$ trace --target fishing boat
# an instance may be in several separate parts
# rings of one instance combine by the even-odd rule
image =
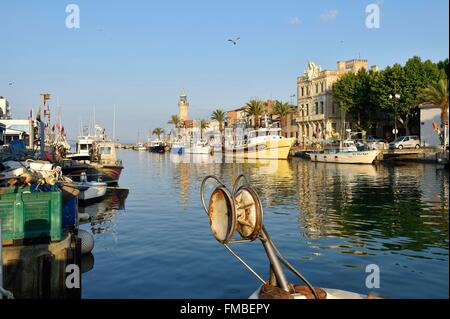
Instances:
[[[149,147],[149,151],[152,153],[161,153],[159,154],[165,153],[166,149],[166,145],[163,141],[159,140],[154,140],[156,141],[151,141]]]
[[[135,150],[140,151],[138,152],[143,152],[147,151],[147,147],[145,147],[142,143],[138,143],[135,148]]]
[[[250,299],[374,299],[382,297],[376,294],[366,295],[334,288],[320,288],[312,285],[307,278],[298,271],[281,253],[275,245],[264,225],[263,207],[256,191],[244,175],[240,175],[229,189],[222,181],[215,176],[206,176],[200,185],[200,192],[201,204],[209,220],[211,231],[216,240],[220,243],[248,270],[261,282],[255,292],[250,294]],[[260,240],[269,261],[269,276],[265,279],[259,274],[235,252],[231,246]],[[205,196],[206,185],[208,181],[216,184],[210,195],[209,203],[206,205]],[[286,274],[286,270],[290,271],[304,284],[300,285],[290,283]]]
[[[65,175],[74,180],[79,182],[82,173],[86,173],[89,180],[97,180],[105,182],[109,185],[117,185],[123,168],[122,162],[118,159],[117,160],[115,143],[106,138],[107,137],[103,133],[90,138],[82,137],[78,139],[77,145],[78,149],[77,156],[69,156],[60,163],[64,175]]]
[[[239,139],[226,145],[225,155],[229,157],[248,159],[275,160],[285,160],[289,157],[290,151],[296,140],[295,138],[286,138],[282,136],[280,128],[263,128],[256,130],[251,130],[245,135],[243,139]]]
[[[328,150],[320,152],[316,152],[308,153],[307,154],[313,162],[339,163],[348,164],[372,164],[378,156],[381,151],[373,149],[358,150],[358,149],[352,140],[347,140],[343,142],[343,146],[336,150]]]
[[[107,183],[94,181],[87,181],[87,176],[84,172],[80,178],[80,182],[76,182],[75,184],[80,191],[78,198],[80,204],[84,205],[96,202],[101,200],[105,197],[107,190]]]
[[[196,142],[191,142],[191,143],[190,147],[186,149],[186,153],[189,154],[205,154],[203,155],[210,154],[211,152],[211,148],[209,144],[206,140],[200,139],[202,140],[200,140]]]
[[[181,140],[176,140],[172,142],[171,150],[170,150],[172,154],[177,154],[182,155],[184,153],[185,149],[185,147]]]
[[[93,149],[93,145],[95,140],[95,136],[86,135],[82,135],[77,138],[75,153],[68,154],[66,157],[69,159],[78,160],[90,160]]]

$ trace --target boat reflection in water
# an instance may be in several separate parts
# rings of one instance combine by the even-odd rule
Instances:
[[[115,224],[116,212],[125,209],[125,201],[128,195],[129,191],[128,189],[116,188],[110,188],[104,200],[95,204],[88,206],[79,208],[79,213],[89,215],[91,230],[94,235],[99,234],[109,233],[113,232],[113,228]]]

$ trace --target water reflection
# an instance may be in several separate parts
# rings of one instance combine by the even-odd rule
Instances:
[[[116,223],[116,216],[117,212],[125,209],[125,202],[130,190],[126,189],[115,188],[110,190],[109,190],[104,200],[98,203],[88,206],[79,208],[79,212],[85,214],[89,214],[91,230],[94,235],[99,234],[114,233],[114,227]]]
[[[286,161],[245,161],[241,163],[218,163],[210,156],[202,156],[195,162],[184,161],[183,156],[164,155],[123,151],[120,155],[126,165],[122,181],[132,190],[127,201],[127,216],[118,222],[121,235],[120,245],[115,245],[109,234],[102,243],[103,233],[96,236],[95,267],[84,279],[84,294],[88,297],[187,298],[246,298],[258,284],[212,239],[206,218],[201,209],[199,194],[200,183],[206,175],[216,175],[229,186],[239,174],[246,174],[260,196],[265,212],[265,224],[272,237],[284,254],[316,285],[366,293],[364,267],[375,262],[382,270],[382,288],[378,293],[394,297],[448,297],[448,171],[436,170],[436,166],[419,164],[366,166],[318,163],[297,159]],[[250,245],[238,247],[262,273],[267,270],[261,261],[266,257],[257,249]],[[115,237],[115,219],[101,212],[104,218],[97,218],[102,229],[109,220],[110,232]],[[220,288],[211,290],[211,283],[220,282]],[[101,207],[102,212],[109,210]]]
[[[371,254],[375,250],[386,250],[390,251],[403,250],[423,251],[431,246],[448,248],[448,191],[445,195],[445,188],[448,188],[448,175],[437,176],[434,166],[414,165],[404,167],[394,166],[353,166],[326,164],[311,164],[300,160],[297,165],[300,205],[299,218],[303,236],[310,238],[334,237],[344,239],[345,243],[326,247],[340,249],[342,253],[352,253],[358,255]]]

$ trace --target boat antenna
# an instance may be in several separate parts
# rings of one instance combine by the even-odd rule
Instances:
[[[113,141],[115,144],[116,137],[115,139],[116,129],[116,106],[114,103],[113,110]]]

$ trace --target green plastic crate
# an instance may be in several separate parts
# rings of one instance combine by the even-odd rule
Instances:
[[[3,230],[3,240],[13,240],[30,239],[48,237],[53,241],[58,241],[62,239],[62,192],[42,192],[38,193],[18,192],[20,193],[0,194],[0,220],[2,220]]]

